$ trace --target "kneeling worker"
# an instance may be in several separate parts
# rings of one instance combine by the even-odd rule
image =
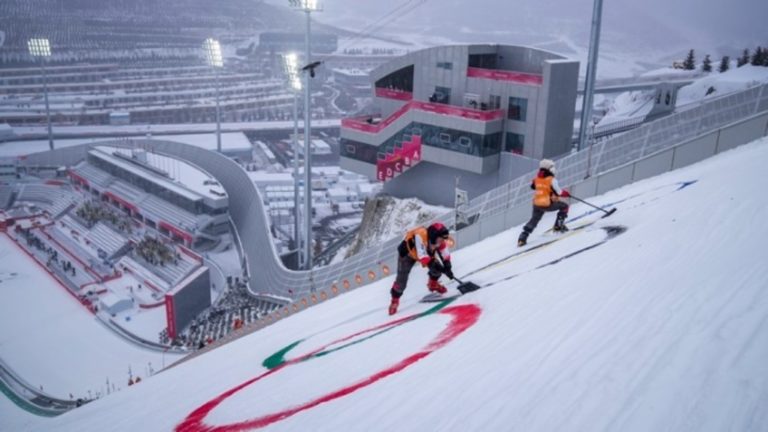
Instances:
[[[450,258],[450,252],[448,247],[449,231],[442,223],[437,222],[427,227],[418,227],[407,232],[404,239],[398,246],[398,261],[396,278],[391,289],[391,302],[389,308],[389,315],[395,314],[399,305],[399,300],[406,287],[410,271],[416,262],[421,263],[422,267],[428,268],[428,278],[427,287],[429,291],[444,294],[447,290],[438,280],[443,273],[452,280],[454,278]]]

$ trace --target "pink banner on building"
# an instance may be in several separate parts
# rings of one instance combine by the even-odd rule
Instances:
[[[393,178],[398,174],[403,172],[421,160],[421,136],[413,136],[411,140],[403,143],[402,148],[393,150],[395,151],[389,154],[382,160],[377,161],[377,180],[385,182]]]
[[[504,81],[510,81],[530,85],[541,85],[543,82],[543,78],[541,75],[518,72],[469,67],[467,71],[467,77],[490,79]]]
[[[138,208],[133,204],[126,200],[110,192],[104,192],[104,195],[116,202],[120,203],[121,204],[125,207],[129,209],[133,212],[138,212]]]
[[[177,337],[176,320],[174,306],[174,300],[172,295],[166,293],[165,298],[166,314],[167,332],[170,339],[173,339]]]
[[[503,118],[505,112],[501,109],[495,110],[478,110],[437,103],[429,103],[418,101],[411,101],[405,104],[391,115],[385,119],[377,122],[373,122],[370,116],[366,117],[348,118],[342,119],[342,128],[347,128],[369,133],[378,133],[401,117],[407,112],[411,110],[418,110],[437,114],[453,116],[473,120],[486,121],[490,121]]]
[[[488,121],[503,118],[504,113],[503,110],[478,110],[437,103],[428,103],[417,101],[413,101],[408,105],[411,105],[413,109],[417,109],[422,111],[451,116],[460,117],[473,120]]]
[[[375,95],[378,97],[407,101],[413,100],[413,94],[410,92],[400,90],[381,88],[376,87],[375,91]]]
[[[159,221],[158,226],[167,230],[171,233],[181,238],[185,241],[191,245],[194,240],[194,236],[187,232],[178,228],[171,224],[164,221]]]
[[[89,182],[83,177],[71,170],[69,170],[68,173],[72,179],[85,185],[89,185]]]

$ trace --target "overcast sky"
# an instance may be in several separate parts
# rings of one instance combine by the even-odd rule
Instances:
[[[376,2],[369,0],[320,0],[324,11],[316,15],[318,20],[345,27],[363,28],[386,16],[403,16],[375,33],[397,34],[403,28],[402,32],[426,33],[474,43],[473,37],[489,41],[494,38],[503,43],[530,43],[529,39],[545,40],[562,36],[582,45],[588,41],[593,2],[588,0],[396,0],[389,2]],[[645,49],[679,50],[687,47],[709,52],[718,47],[741,49],[745,47],[768,46],[768,28],[765,23],[768,12],[768,0],[648,0],[641,2],[634,0],[604,0],[603,42],[629,48],[641,47]],[[287,4],[287,0],[267,0],[276,4]]]

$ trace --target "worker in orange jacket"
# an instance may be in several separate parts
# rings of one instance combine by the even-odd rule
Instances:
[[[518,239],[518,247],[524,246],[527,242],[527,238],[535,229],[545,212],[558,211],[553,229],[555,232],[564,232],[569,231],[564,222],[568,215],[569,205],[559,199],[570,197],[569,191],[561,188],[555,176],[556,171],[554,162],[549,159],[544,159],[540,161],[539,170],[536,177],[532,180],[531,189],[535,189],[533,200],[533,209],[531,218],[524,227]]]
[[[428,268],[428,280],[427,287],[429,291],[443,294],[448,290],[438,281],[442,273],[454,280],[448,245],[449,231],[444,224],[437,222],[427,227],[418,227],[407,232],[403,240],[398,247],[398,261],[396,278],[390,291],[391,299],[389,310],[390,315],[396,314],[399,304],[399,300],[405,290],[412,267],[418,262],[424,267]]]

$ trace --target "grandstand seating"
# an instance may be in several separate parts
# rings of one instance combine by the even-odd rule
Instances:
[[[77,202],[77,197],[68,191],[56,199],[48,210],[51,218],[55,219],[59,217],[75,206]]]
[[[146,195],[146,193],[137,188],[119,180],[115,180],[110,184],[109,190],[129,202],[136,204],[143,200]]]
[[[164,265],[151,264],[137,255],[133,255],[132,259],[137,262],[157,276],[161,278],[170,286],[175,286],[175,284],[188,275],[200,265],[196,262],[189,261],[182,253],[181,258],[177,260],[178,264],[171,262]]]
[[[107,257],[111,257],[115,255],[129,243],[126,238],[100,221],[85,235],[85,237],[96,250],[101,249],[106,253]]]
[[[73,170],[76,174],[87,180],[91,185],[103,190],[107,188],[113,181],[113,178],[107,173],[87,163],[83,162],[74,169]]]
[[[121,258],[115,267],[122,271],[123,266],[127,267],[134,275],[137,279],[143,279],[145,283],[148,282],[154,286],[153,290],[159,290],[166,293],[171,287],[169,283],[159,276],[150,271],[147,266],[140,263],[132,257],[126,255]]]
[[[8,207],[10,203],[13,193],[14,187],[10,185],[0,185],[0,209],[4,209]]]
[[[146,212],[150,215],[150,219],[165,221],[189,232],[194,233],[199,223],[198,218],[194,215],[155,196],[149,195],[146,199],[139,204],[142,213]]]
[[[62,189],[61,188],[42,184],[30,183],[21,185],[18,197],[18,201],[29,201],[42,203],[50,205],[59,197]]]

